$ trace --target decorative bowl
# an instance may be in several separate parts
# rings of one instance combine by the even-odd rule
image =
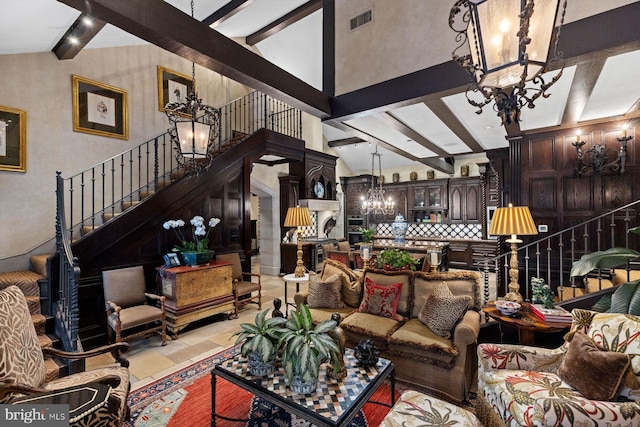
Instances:
[[[500,300],[502,301],[497,301],[496,300],[495,305],[500,311],[503,315],[511,316],[517,313],[521,307],[520,303],[510,301],[506,301]]]

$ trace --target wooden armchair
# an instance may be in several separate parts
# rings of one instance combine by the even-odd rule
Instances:
[[[250,303],[257,304],[259,311],[261,308],[261,277],[260,273],[243,272],[239,253],[233,252],[234,253],[219,254],[215,256],[217,260],[228,262],[232,264],[233,287],[235,299],[235,316],[237,317],[239,309],[243,306]],[[257,281],[251,279],[256,277]]]
[[[105,404],[90,413],[82,415],[69,425],[88,426],[111,426],[118,427],[130,417],[127,401],[130,386],[128,361],[120,354],[128,348],[128,343],[118,343],[85,352],[72,353],[50,348],[41,348],[25,297],[21,290],[14,285],[0,291],[0,355],[2,359],[0,366],[0,404],[8,404],[21,397],[55,390],[65,393],[70,387],[92,383],[101,383],[110,387]],[[119,365],[77,373],[65,377],[51,379],[58,374],[46,371],[45,356],[69,359],[83,359],[110,351]]]
[[[162,340],[162,346],[166,345],[166,314],[164,305],[165,297],[145,292],[146,288],[143,266],[110,270],[102,272],[104,296],[107,313],[108,332],[110,339],[115,330],[115,342],[125,341],[147,336],[151,334],[160,333]],[[159,306],[148,304],[149,300],[159,303]],[[122,333],[126,331],[133,331],[124,337]]]

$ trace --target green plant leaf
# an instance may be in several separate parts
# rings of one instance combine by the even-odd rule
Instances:
[[[627,248],[615,247],[604,251],[598,251],[588,254],[583,255],[578,261],[574,262],[570,273],[570,277],[583,276],[595,269],[608,269],[617,267],[640,256],[640,252]]]
[[[335,328],[337,324],[336,321],[332,320],[325,320],[317,325],[313,331],[317,334],[326,333],[331,330]]]
[[[635,226],[637,227],[634,227],[628,230],[629,232],[637,234],[640,234],[640,226]]]
[[[300,311],[300,319],[302,326],[304,330],[308,331],[312,330],[313,326],[313,321],[309,308],[306,304],[303,304],[299,307]]]

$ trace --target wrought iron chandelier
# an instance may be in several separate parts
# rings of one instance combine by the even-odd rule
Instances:
[[[219,133],[220,119],[220,113],[218,109],[202,103],[202,99],[198,97],[195,91],[195,65],[192,61],[192,92],[187,95],[184,101],[170,102],[165,105],[165,112],[172,126],[168,131],[174,144],[174,148],[177,152],[176,159],[181,168],[189,175],[196,175],[202,170],[206,170],[212,165],[215,149],[215,141]],[[191,0],[191,17],[194,18],[194,0]]]
[[[558,29],[554,35],[554,28],[561,0],[457,0],[451,10],[448,25],[457,33],[456,40],[459,44],[453,52],[452,57],[471,76],[472,81],[466,93],[468,102],[479,109],[475,112],[479,114],[486,105],[495,102],[493,107],[505,126],[520,121],[520,111],[525,106],[534,109],[536,100],[541,96],[545,98],[551,95],[546,91],[561,77],[564,64],[561,53],[557,53],[557,45],[566,10],[567,0],[563,4]],[[551,68],[560,69],[547,83],[543,76]],[[481,100],[472,99],[472,93],[478,93],[485,99]]]
[[[379,154],[376,145],[376,151],[372,153],[371,186],[367,193],[367,197],[362,196],[362,206],[360,212],[365,215],[370,213],[386,215],[394,213],[394,201],[390,198],[385,200],[385,192],[382,187],[381,160],[382,154]],[[376,156],[378,159],[379,172],[378,179],[378,184],[376,187],[376,177],[374,174],[375,160]]]

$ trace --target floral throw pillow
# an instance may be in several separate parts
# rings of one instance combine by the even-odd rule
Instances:
[[[381,286],[368,278],[365,278],[365,286],[363,299],[357,311],[370,314],[377,315],[396,320],[401,320],[397,313],[397,309],[402,287],[402,283],[398,283],[385,286]]]
[[[467,295],[463,296],[454,296],[445,282],[441,282],[436,288],[432,294],[427,298],[417,318],[434,333],[445,338],[450,338],[452,330],[456,324],[464,315],[471,301],[471,297]]]
[[[309,292],[307,298],[307,303],[310,308],[344,308],[344,304],[341,299],[341,292],[343,281],[342,276],[338,274],[335,274],[323,280],[315,273],[311,273],[309,279]]]

